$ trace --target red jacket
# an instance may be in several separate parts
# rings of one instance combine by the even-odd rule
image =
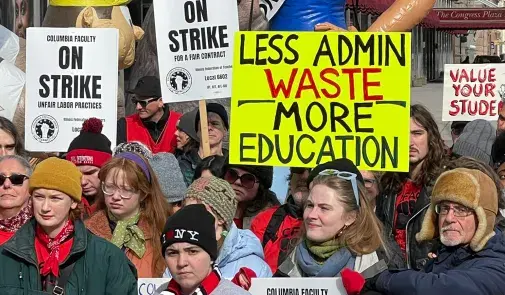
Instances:
[[[262,244],[264,250],[265,260],[271,268],[273,274],[294,249],[298,243],[301,234],[302,216],[302,212],[294,203],[292,197],[289,197],[286,204],[270,208],[260,213],[253,219],[250,230],[258,237]]]
[[[138,114],[136,114],[126,117],[126,138],[127,142],[138,141],[144,143],[151,150],[153,154],[163,152],[175,153],[177,143],[175,133],[177,127],[177,123],[181,116],[181,114],[176,112],[170,111],[169,116],[161,135],[157,142],[155,142],[146,128]]]

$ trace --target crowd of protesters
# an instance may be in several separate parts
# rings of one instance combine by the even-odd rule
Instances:
[[[176,294],[246,294],[255,277],[340,277],[348,294],[503,294],[505,287],[505,243],[502,232],[504,228],[505,142],[501,116],[495,126],[488,121],[456,122],[452,124],[452,147],[445,146],[432,114],[422,105],[411,105],[410,126],[409,173],[361,171],[348,159],[336,159],[309,169],[292,167],[285,183],[287,197],[283,205],[272,191],[273,167],[230,164],[223,142],[230,127],[226,108],[216,103],[207,103],[210,156],[204,157],[198,108],[182,115],[171,111],[162,102],[157,77],[145,77],[134,91],[137,113],[118,122],[118,146],[112,151],[110,141],[102,132],[102,122],[94,117],[84,121],[81,133],[69,144],[68,152],[32,162],[13,124],[5,118],[0,118],[0,287],[7,294],[27,294],[18,290],[53,292],[63,291],[67,294],[116,294],[137,294],[137,278],[171,278],[167,291]]]

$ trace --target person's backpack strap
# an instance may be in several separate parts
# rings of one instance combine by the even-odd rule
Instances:
[[[267,245],[269,241],[276,241],[277,239],[277,233],[287,213],[284,206],[280,206],[273,214],[266,228],[265,232],[263,236],[262,243],[263,248]]]
[[[64,295],[65,293],[65,289],[64,289],[73,270],[75,265],[75,261],[69,265],[61,269],[60,270],[60,277],[56,278],[54,286],[48,286],[47,285],[49,294],[56,295]]]

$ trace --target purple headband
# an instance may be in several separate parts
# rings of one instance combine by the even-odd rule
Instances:
[[[124,152],[113,156],[116,158],[121,158],[133,161],[134,162],[141,168],[148,181],[151,182],[151,179],[149,171],[147,164],[142,158],[142,157],[135,153],[129,152]]]

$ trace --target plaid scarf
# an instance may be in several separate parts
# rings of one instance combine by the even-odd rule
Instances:
[[[32,202],[30,198],[27,205],[16,215],[12,217],[2,220],[0,220],[0,231],[9,232],[16,232],[21,227],[29,220],[33,217]]]
[[[59,256],[60,246],[67,238],[71,236],[74,231],[74,226],[72,221],[68,220],[64,227],[56,237],[52,239],[47,235],[40,225],[37,224],[36,231],[36,238],[49,250],[50,254],[46,261],[43,261],[41,265],[40,272],[43,276],[47,276],[50,273],[59,278]]]

